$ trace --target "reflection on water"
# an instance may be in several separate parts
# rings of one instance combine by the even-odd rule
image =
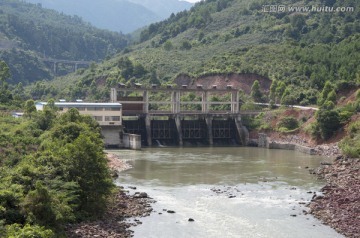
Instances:
[[[122,158],[132,164],[133,168],[122,173],[117,182],[122,185],[132,185],[147,193],[158,201],[153,208],[158,212],[143,220],[143,224],[135,228],[135,237],[274,237],[343,237],[308,215],[303,215],[304,206],[298,204],[309,200],[314,195],[306,192],[319,190],[321,183],[311,176],[306,168],[316,168],[324,158],[304,154],[292,151],[271,150],[254,148],[168,148],[146,149],[139,151],[117,151]],[[171,215],[166,213],[163,209],[175,210],[176,214]],[[195,219],[194,223],[187,222],[190,217]]]

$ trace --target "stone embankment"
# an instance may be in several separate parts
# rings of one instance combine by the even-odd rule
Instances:
[[[339,158],[331,165],[325,165],[319,168],[316,173],[320,178],[324,178],[328,184],[321,189],[322,195],[314,196],[310,204],[309,203],[310,213],[325,223],[326,224],[332,227],[337,231],[347,237],[356,238],[360,237],[360,159],[353,159]]]

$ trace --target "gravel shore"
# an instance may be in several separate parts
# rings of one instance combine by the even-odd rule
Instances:
[[[325,224],[330,226],[340,233],[351,238],[360,238],[360,159],[353,159],[339,158],[331,165],[327,165],[320,167],[316,173],[320,178],[324,178],[328,184],[321,189],[322,195],[314,196],[309,205],[310,213],[320,220]]]

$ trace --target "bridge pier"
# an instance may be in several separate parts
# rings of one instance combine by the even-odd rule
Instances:
[[[249,134],[246,128],[242,125],[241,118],[237,117],[235,119],[235,123],[236,127],[239,137],[240,143],[244,146],[248,145],[249,138]]]
[[[53,71],[56,76],[57,73],[57,62],[54,62],[53,65]]]
[[[181,120],[180,115],[176,115],[175,118],[176,127],[178,134],[178,136],[179,146],[183,146],[183,137],[182,133]]]
[[[212,146],[214,144],[213,137],[213,130],[212,132],[213,128],[213,116],[207,116],[206,119],[207,128],[208,132],[208,141],[210,146]]]
[[[152,140],[151,125],[151,120],[149,115],[148,114],[145,118],[145,124],[146,130],[147,142],[148,146],[152,146]]]
[[[48,63],[49,63],[49,69],[50,67],[50,70],[52,65],[52,70],[55,75],[57,75],[59,64],[66,65],[70,65],[74,72],[78,70],[79,66],[83,65],[84,66],[88,66],[92,63],[91,62],[85,61],[81,61],[67,60],[57,59],[43,58],[42,61]]]

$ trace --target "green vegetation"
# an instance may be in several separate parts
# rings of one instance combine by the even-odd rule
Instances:
[[[255,80],[252,86],[251,91],[251,95],[252,99],[256,102],[261,102],[263,97],[262,93],[260,89],[260,85],[258,80]]]
[[[36,5],[17,0],[3,0],[0,4],[0,58],[6,61],[10,68],[12,76],[9,83],[14,84],[21,82],[24,84],[46,79],[50,79],[54,76],[50,70],[53,64],[46,65],[40,58],[51,58],[67,60],[88,61],[98,61],[115,54],[120,49],[124,48],[127,44],[127,39],[122,34],[98,29],[86,23],[76,16],[67,16],[54,11],[42,8],[40,4]],[[68,73],[69,69],[64,66],[59,65],[58,74]]]
[[[100,216],[106,207],[107,200],[113,188],[112,181],[107,166],[99,126],[93,119],[87,116],[81,116],[77,110],[73,109],[61,115],[57,114],[50,106],[41,112],[33,111],[33,101],[28,101],[25,119],[16,119],[3,113],[0,117],[0,170],[1,174],[0,181],[0,229],[6,237],[62,237],[65,224],[76,222]]]
[[[287,132],[294,131],[294,130],[299,128],[299,123],[297,119],[293,117],[282,117],[277,124],[277,130],[281,132]]]
[[[336,131],[340,128],[340,120],[338,111],[334,110],[322,109],[316,113],[317,125],[317,133],[320,134],[321,138],[325,140],[329,139],[330,137],[334,135]]]
[[[343,139],[339,145],[345,155],[355,158],[359,158],[360,156],[360,122],[357,115],[355,115],[355,118],[357,118],[357,121],[354,121],[349,124],[347,128],[347,134],[345,138]],[[356,98],[356,102],[350,103],[343,107],[338,110],[340,110],[339,114],[341,120],[344,124],[348,122],[355,113],[359,114],[360,110],[360,90],[358,90],[355,94]]]
[[[351,123],[347,129],[348,135],[341,141],[340,146],[344,154],[350,157],[355,158],[359,158],[360,156],[360,121],[356,121],[358,122]]]
[[[289,12],[279,13],[262,13],[262,6],[270,3],[259,0],[208,0],[196,4],[191,10],[172,15],[169,19],[151,25],[142,32],[141,42],[130,46],[120,54],[100,65],[52,83],[45,83],[45,95],[73,98],[77,95],[95,100],[109,99],[108,86],[120,83],[134,83],[151,84],[151,82],[170,83],[179,75],[184,73],[194,78],[201,76],[236,73],[252,73],[267,77],[277,82],[272,91],[271,100],[267,96],[266,101],[274,103],[313,105],[322,100],[320,93],[328,80],[337,95],[339,91],[360,85],[359,81],[360,69],[358,63],[360,59],[358,52],[360,41],[359,2],[354,0],[334,3],[334,7],[343,6],[354,6],[355,12],[321,13],[310,13],[294,14]],[[127,66],[119,68],[119,62],[128,59],[132,65],[140,65],[144,74],[123,74]],[[283,1],[284,6],[316,6],[320,4],[315,1]],[[77,87],[67,88],[65,82],[76,82]],[[51,85],[56,88],[55,93]]]

